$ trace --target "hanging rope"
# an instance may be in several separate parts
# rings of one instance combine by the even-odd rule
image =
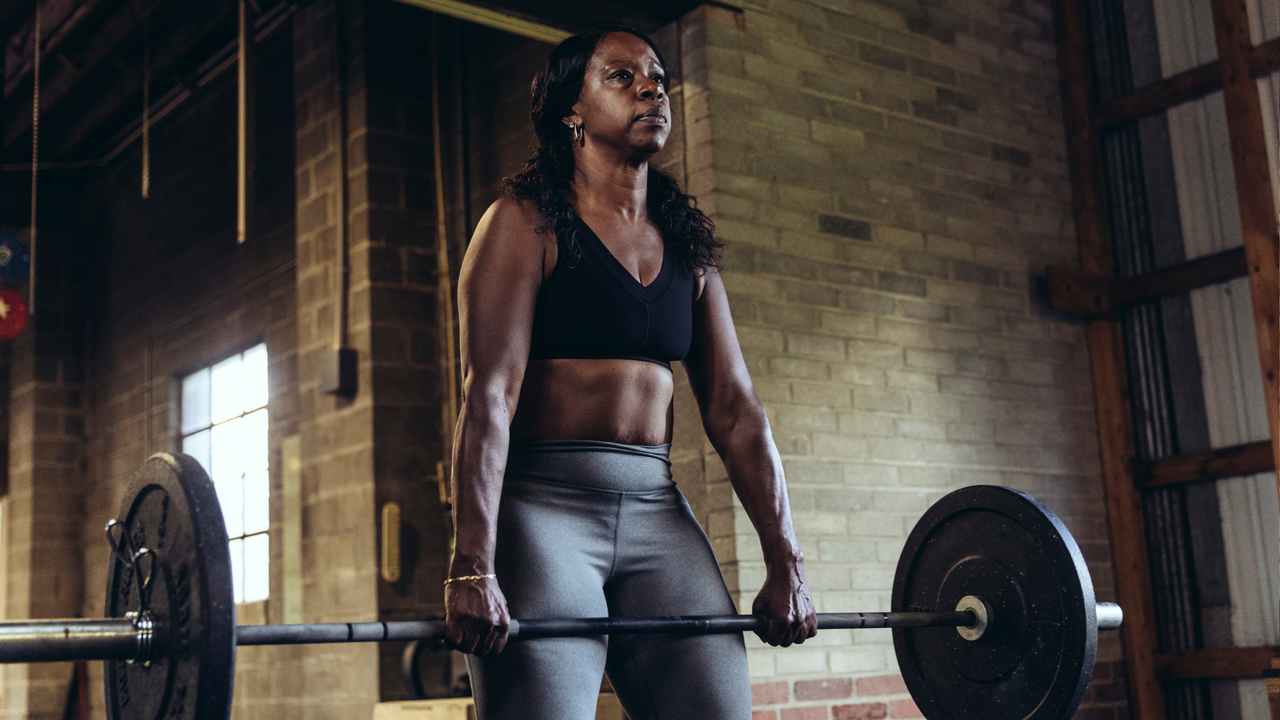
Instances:
[[[31,207],[29,250],[30,255],[28,317],[34,317],[36,310],[37,229],[37,202],[39,146],[39,117],[41,46],[41,27],[40,0],[35,0],[35,8],[33,38],[34,51],[33,66],[32,146]]]
[[[149,198],[150,180],[150,149],[149,136],[150,132],[149,91],[151,70],[150,62],[149,27],[149,17],[144,19],[143,31],[144,37],[143,72],[143,79],[142,96],[143,100],[142,127],[141,196],[144,200]]]

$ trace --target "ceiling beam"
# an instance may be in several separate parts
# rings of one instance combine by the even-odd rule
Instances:
[[[62,44],[71,33],[102,4],[105,0],[85,0],[81,3],[74,0],[61,0],[61,5],[51,2],[42,3],[42,25],[46,28],[53,28],[41,41],[41,51],[43,61],[56,56]],[[4,88],[5,94],[12,94],[17,87],[32,71],[32,20],[27,20],[21,32],[15,34],[11,39],[16,40],[20,35],[24,40],[17,46],[11,45],[20,60],[13,68],[7,68]]]
[[[165,0],[129,0],[119,11],[111,15],[91,37],[81,58],[80,67],[88,70],[107,58],[130,33],[134,31],[155,8]],[[53,108],[75,85],[84,76],[84,72],[71,72],[61,65],[51,66],[48,79],[42,78],[41,97],[41,112],[47,111]],[[24,102],[8,102],[11,111],[4,125],[3,144],[6,148],[31,129],[31,104],[28,100]]]
[[[440,14],[551,44],[557,44],[572,34],[566,30],[522,17],[512,13],[487,8],[456,0],[398,0],[399,2],[421,8]]]
[[[75,121],[61,133],[52,146],[51,157],[60,158],[73,151],[103,122],[112,117],[128,103],[136,101],[140,104],[142,57],[131,63],[120,61],[122,73],[114,76],[109,89],[95,89],[91,94],[95,99]],[[154,52],[151,64],[153,78],[167,75],[173,65],[188,48],[206,36],[221,24],[230,21],[233,8],[230,3],[195,3],[192,8],[200,7],[200,17],[193,17],[170,34],[162,34],[154,29],[153,42],[163,39],[163,43]]]

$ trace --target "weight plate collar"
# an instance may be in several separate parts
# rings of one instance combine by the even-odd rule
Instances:
[[[150,583],[138,583],[133,576],[139,565],[126,562],[122,554],[114,551],[108,575],[106,616],[121,617],[140,608],[139,588],[145,586],[149,609],[156,625],[155,646],[150,664],[108,660],[104,673],[107,712],[110,720],[227,720],[230,715],[235,662],[235,611],[228,540],[218,498],[211,481],[197,462],[187,455],[160,453],[150,457],[133,478],[121,506],[118,522],[131,547],[151,550]]]
[[[1079,548],[1057,515],[1031,496],[1010,488],[975,485],[949,494],[929,509],[910,533],[896,572],[892,600],[892,610],[950,610],[966,595],[980,597],[993,608],[989,625],[980,640],[968,641],[952,628],[894,628],[895,652],[905,683],[928,720],[1054,720],[1071,717],[1083,697],[1093,669],[1097,646],[1096,608],[1091,578]]]

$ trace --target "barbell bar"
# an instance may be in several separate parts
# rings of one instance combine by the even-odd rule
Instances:
[[[156,652],[163,652],[165,629],[161,626],[142,627],[136,618],[69,619],[0,623],[0,664],[86,660],[119,660],[148,663]],[[508,631],[509,640],[623,634],[724,634],[765,631],[767,622],[753,615],[639,617],[635,618],[552,618],[512,619]],[[236,628],[236,646],[248,646],[406,641],[444,641],[446,624],[439,620],[303,624],[243,625]],[[817,613],[819,630],[939,627],[974,628],[979,622],[974,610],[943,612],[883,612]],[[1112,603],[1097,604],[1099,630],[1118,628],[1123,617],[1119,606]]]
[[[1123,615],[1118,605],[1095,602],[1091,579],[1080,550],[1062,522],[1046,507],[1024,492],[993,486],[974,486],[952,492],[928,509],[909,535],[896,571],[889,612],[819,613],[818,629],[891,628],[899,666],[910,693],[927,718],[1065,720],[1075,713],[1092,673],[1099,630],[1119,627]],[[103,660],[108,716],[111,720],[227,720],[231,710],[236,646],[443,640],[445,627],[440,620],[236,626],[228,540],[214,486],[198,463],[186,455],[160,453],[147,460],[133,478],[117,518],[106,527],[112,549],[105,618],[0,623],[0,663]],[[511,639],[653,633],[694,634],[762,631],[764,619],[747,615],[634,618],[513,618],[508,634]]]

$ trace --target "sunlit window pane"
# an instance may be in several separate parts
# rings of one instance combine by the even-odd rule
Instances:
[[[243,456],[242,449],[245,442],[244,433],[246,425],[243,419],[238,418],[216,426],[212,430],[212,447],[211,451],[212,475],[214,482],[220,484],[234,480],[240,482],[245,471],[246,460],[254,461]]]
[[[244,538],[230,540],[230,548],[234,602],[239,603],[244,602]]]
[[[181,431],[183,435],[210,426],[210,370],[206,368],[184,378],[182,385]]]
[[[245,534],[244,491],[244,484],[242,478],[236,478],[216,482],[215,486],[222,509],[226,526],[228,537],[234,538]]]
[[[265,345],[259,345],[247,351],[183,378],[182,448],[205,467],[214,482],[229,537],[236,603],[257,602],[269,595],[269,526],[268,375],[268,359]]]
[[[262,409],[247,415],[238,421],[232,421],[240,424],[238,454],[241,459],[241,466],[243,472],[259,469],[265,469],[268,465],[268,415],[266,409]]]
[[[249,472],[245,474],[243,495],[244,511],[244,534],[250,534],[267,531],[269,527],[269,483],[267,470],[263,469]]]
[[[212,413],[212,422],[218,423],[239,415],[244,411],[242,396],[243,381],[242,376],[243,364],[241,356],[237,355],[215,365],[211,369]]]
[[[265,345],[258,345],[243,354],[241,406],[241,411],[250,411],[266,405],[268,401],[268,386],[267,355]]]
[[[244,538],[244,569],[243,602],[253,602],[266,599],[269,593],[269,551],[268,536],[264,533]]]
[[[193,457],[205,469],[206,473],[212,473],[211,456],[211,429],[206,429],[185,437],[182,442],[182,452]]]

